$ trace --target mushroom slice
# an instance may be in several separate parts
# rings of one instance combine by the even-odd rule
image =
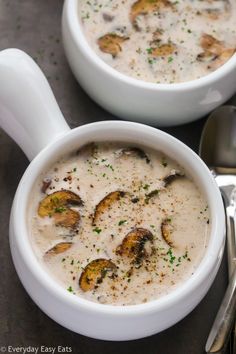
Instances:
[[[200,42],[200,44],[203,49],[206,50],[210,51],[212,53],[217,54],[217,55],[221,53],[224,48],[224,43],[221,41],[220,41],[214,37],[208,34],[204,33],[203,32]]]
[[[213,61],[213,62],[209,68],[216,69],[220,66],[224,64],[235,52],[236,48],[226,48],[224,42],[220,41],[212,36],[205,33],[204,32],[201,39],[200,44],[205,51],[204,52],[199,54],[197,58],[198,60],[208,62],[212,57],[211,61]],[[207,56],[208,58],[209,60],[207,60]]]
[[[114,33],[109,33],[105,35],[99,38],[98,38],[97,42],[101,51],[105,53],[111,54],[114,59],[118,54],[118,53],[122,51],[122,49],[121,44],[125,41],[129,39],[129,37],[123,36],[118,35]]]
[[[136,147],[129,147],[119,150],[118,155],[121,156],[125,156],[129,157],[130,156],[134,156],[145,160],[148,165],[151,161],[147,154],[140,148]]]
[[[218,56],[218,55],[211,52],[207,50],[197,55],[197,59],[198,61],[208,63],[215,60]]]
[[[214,62],[213,67],[215,69],[222,65],[228,60],[230,59],[235,52],[236,50],[236,48],[225,48],[222,52],[218,57],[216,61]]]
[[[161,233],[163,238],[167,244],[171,247],[173,247],[173,242],[171,238],[171,236],[173,232],[173,225],[171,223],[171,219],[167,218],[163,220],[161,226]]]
[[[164,186],[167,187],[169,185],[174,181],[179,178],[185,177],[184,176],[184,174],[179,171],[175,170],[172,170],[170,174],[163,178]]]
[[[90,291],[94,289],[100,284],[101,284],[103,280],[108,273],[110,273],[109,277],[114,278],[117,269],[116,265],[110,260],[101,258],[100,259],[96,259],[90,262],[84,269],[80,277],[79,281],[79,285],[81,289],[85,292]]]
[[[123,191],[114,191],[105,196],[97,205],[93,216],[93,225],[96,225],[96,222],[99,217],[108,209],[110,208],[113,203],[120,200],[120,198],[124,197],[126,193]]]
[[[202,11],[202,13],[206,16],[213,20],[217,20],[222,14],[222,11],[221,13],[220,9],[213,8],[213,9],[208,8]]]
[[[173,54],[176,50],[176,46],[172,43],[166,43],[168,44],[163,44],[157,47],[151,48],[150,49],[150,53],[151,57],[155,58],[156,57],[162,57],[167,56]]]
[[[58,213],[62,212],[64,207],[75,205],[75,206],[82,205],[83,203],[81,199],[78,195],[71,191],[65,190],[60,190],[62,191],[57,191],[49,195],[48,195],[41,201],[39,205],[38,212],[41,217],[48,216],[51,214]]]
[[[138,0],[131,6],[130,19],[130,20],[134,27],[136,27],[136,18],[141,15],[145,15],[149,13],[157,11],[163,8],[173,8],[173,4],[170,1],[166,0]]]
[[[67,209],[62,212],[56,212],[53,216],[55,220],[56,225],[68,228],[75,228],[78,224],[80,220],[80,213],[74,210],[70,209]]]
[[[116,248],[116,254],[123,256],[123,255],[129,257],[127,258],[131,258],[132,262],[133,263],[137,265],[141,265],[143,260],[143,258],[145,258],[152,254],[154,250],[153,247],[153,235],[149,230],[142,228],[135,228],[127,234],[120,245]]]
[[[71,248],[71,247],[73,243],[71,242],[61,242],[57,244],[50,249],[46,252],[46,255],[55,255],[60,254],[66,251]]]
[[[199,11],[197,11],[197,14],[205,16],[211,19],[212,20],[216,20],[220,18],[220,17],[224,17],[229,15],[231,10],[231,6],[230,1],[226,0],[217,0],[213,1],[209,0],[211,1],[202,1],[202,9]]]
[[[222,60],[224,62],[226,61],[235,53],[236,49],[236,48],[227,48],[229,49],[225,48],[227,49],[223,50],[219,57],[219,60]]]
[[[79,212],[73,210],[68,207],[73,206],[83,205],[81,198],[76,194],[71,191],[65,190],[61,190],[48,195],[39,203],[38,212],[39,216],[44,217],[49,216],[54,217],[56,224],[61,226],[73,228],[77,225],[80,219],[80,215]]]
[[[145,203],[148,204],[150,199],[153,198],[153,197],[158,195],[160,191],[159,189],[156,189],[146,194],[145,195]]]

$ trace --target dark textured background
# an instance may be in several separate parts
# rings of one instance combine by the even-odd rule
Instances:
[[[141,340],[125,342],[107,342],[90,339],[68,331],[47,317],[31,300],[21,285],[14,269],[9,251],[8,232],[9,217],[11,205],[17,185],[28,163],[27,159],[14,142],[0,129],[0,235],[1,239],[0,248],[0,349],[9,345],[14,346],[55,346],[60,345],[72,347],[72,352],[78,354],[132,354],[202,354],[208,333],[227,284],[227,268],[225,258],[214,283],[207,295],[197,308],[181,322],[169,329],[157,335]],[[61,41],[60,25],[63,0],[0,0],[0,50],[10,47],[16,47],[24,50],[36,60],[48,78],[60,107],[71,127],[98,120],[114,119],[115,118],[94,103],[83,91],[73,77],[65,58]],[[204,123],[204,119],[191,124],[165,130],[172,134],[197,151],[201,132]]]

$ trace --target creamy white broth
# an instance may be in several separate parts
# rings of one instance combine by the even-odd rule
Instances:
[[[82,0],[78,2],[80,20],[87,40],[94,52],[108,64],[122,73],[140,80],[157,83],[172,83],[183,82],[199,78],[208,74],[222,65],[234,54],[236,46],[236,4],[234,0],[180,0],[176,1],[160,0],[141,0],[137,1],[131,0],[94,0],[88,1]],[[147,10],[147,2],[156,4],[156,8]],[[140,4],[139,11],[133,8]],[[103,42],[105,35],[110,36]],[[116,43],[114,49],[114,40]]]
[[[131,305],[153,300],[161,297],[177,288],[192,275],[203,257],[209,240],[210,224],[207,202],[193,181],[178,164],[160,152],[144,148],[146,155],[140,157],[136,152],[123,154],[124,144],[114,143],[92,145],[64,157],[41,175],[33,189],[29,209],[29,226],[33,249],[39,261],[56,281],[68,291],[78,296],[100,303],[118,305]],[[38,216],[39,204],[48,195],[61,190],[71,191],[83,199],[83,205],[70,207],[79,213],[81,218],[75,228],[56,226],[54,215]],[[92,260],[103,259],[110,261],[117,267],[115,271],[102,274],[104,278],[95,283],[94,288],[89,290],[83,288],[80,281],[85,268]],[[138,229],[145,230],[154,238],[145,242],[141,259],[137,261],[128,255],[117,251],[128,233]],[[121,191],[126,193],[108,207],[94,220],[96,207],[103,198],[113,191]],[[61,242],[70,243],[70,248],[61,253],[55,254],[48,251]],[[164,220],[171,229],[169,240],[163,237],[163,226]],[[52,181],[45,191],[41,192],[42,182],[46,177]],[[169,183],[165,183],[165,177],[176,173],[180,174]],[[65,213],[63,208],[57,208],[56,215]]]

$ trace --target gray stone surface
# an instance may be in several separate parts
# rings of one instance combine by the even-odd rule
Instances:
[[[1,238],[0,261],[0,352],[9,345],[13,347],[22,346],[67,346],[72,348],[72,352],[76,354],[90,354],[94,353],[103,354],[200,354],[204,353],[204,346],[207,336],[227,283],[227,271],[225,258],[212,287],[205,298],[193,312],[178,324],[160,334],[141,340],[115,343],[95,340],[81,336],[63,328],[45,315],[32,301],[23,288],[16,274],[10,255],[8,237],[8,225],[11,205],[17,185],[28,163],[27,159],[14,142],[0,129],[0,232]],[[0,50],[10,47],[16,47],[24,50],[36,60],[48,78],[60,107],[71,127],[77,126],[89,122],[115,118],[94,103],[83,91],[73,77],[65,58],[61,41],[60,25],[63,0],[0,0]],[[197,150],[204,119],[194,123],[176,128],[165,129],[166,131],[174,135],[194,149]]]

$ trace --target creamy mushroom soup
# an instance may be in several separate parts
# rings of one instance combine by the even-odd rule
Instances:
[[[87,299],[104,304],[123,305],[133,305],[157,299],[171,292],[192,276],[203,257],[208,243],[210,227],[209,213],[207,201],[192,179],[185,172],[183,168],[164,154],[150,149],[116,143],[92,143],[62,158],[40,176],[33,189],[29,209],[29,226],[33,248],[39,261],[46,269],[68,292]]]
[[[236,2],[232,0],[142,0],[94,0],[88,1],[82,0],[78,2],[79,15],[87,41],[98,56],[115,69],[122,73],[141,80],[157,83],[174,83],[187,81],[199,78],[206,75],[215,70],[223,64],[234,54],[236,46]]]

